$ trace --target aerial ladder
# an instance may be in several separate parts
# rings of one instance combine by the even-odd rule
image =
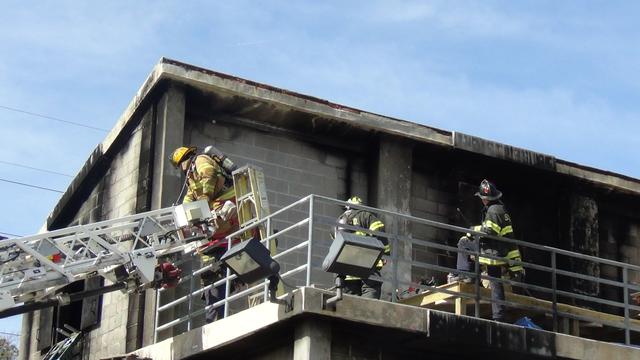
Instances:
[[[77,299],[77,295],[60,293],[60,289],[73,282],[99,276],[108,280],[113,284],[100,289],[103,293],[119,289],[131,292],[155,286],[167,285],[158,262],[159,257],[193,249],[190,243],[200,241],[206,238],[203,231],[192,231],[203,229],[213,216],[205,200],[84,225],[79,225],[25,237],[0,241],[0,318],[55,305],[63,305]],[[178,236],[179,230],[190,229],[189,233],[200,234],[192,237]],[[15,306],[21,302],[25,305]]]

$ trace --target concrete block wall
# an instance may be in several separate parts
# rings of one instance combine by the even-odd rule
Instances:
[[[412,177],[411,214],[416,217],[446,223],[450,223],[455,210],[457,195],[446,188],[445,179],[439,178],[436,174],[423,171],[413,171]],[[416,223],[412,223],[412,235],[414,239],[442,244],[447,244],[452,237],[459,236],[450,231],[439,229],[432,226]],[[414,244],[412,250],[412,260],[432,264],[439,264],[438,254],[443,253],[439,250],[420,245]],[[424,278],[428,279],[432,276],[443,278],[445,274],[413,266],[412,271],[412,281],[418,281]]]
[[[85,339],[84,359],[100,359],[108,356],[125,353],[126,339],[127,310],[128,306],[129,296],[119,291],[103,295],[101,321],[98,328],[90,332],[87,339]],[[105,280],[105,285],[110,285],[110,282]]]
[[[136,203],[141,136],[140,131],[136,131],[120,152],[115,156],[109,169],[101,180],[92,191],[78,211],[70,225],[83,224],[115,218],[135,213],[135,207]],[[119,292],[114,292],[103,295],[100,322],[85,336],[83,356],[88,360],[105,358],[111,355],[125,353],[128,296]],[[29,354],[29,359],[38,360],[43,356],[37,349],[39,322],[39,310],[34,313],[31,329],[31,342]]]
[[[212,144],[224,152],[239,166],[251,164],[261,167],[265,175],[268,198],[272,213],[310,194],[322,195],[332,198],[344,199],[348,198],[347,175],[347,156],[331,148],[294,139],[290,136],[263,132],[226,123],[209,124],[201,122],[192,125],[186,136],[190,144],[200,147]],[[312,266],[319,266],[330,245],[329,231],[331,226],[318,224],[314,229]],[[352,163],[351,188],[366,198],[367,178],[363,159],[356,159]],[[308,202],[277,218],[272,227],[273,229],[282,230],[305,218],[308,211]],[[292,247],[307,239],[308,227],[304,226],[278,237],[279,252]],[[303,249],[280,259],[281,273],[291,270],[306,262],[306,250]],[[315,212],[325,220],[334,219],[343,211],[340,207],[327,205],[319,201],[315,203]],[[311,282],[329,284],[333,282],[330,276],[323,272],[314,271]],[[304,275],[300,274],[298,280],[304,280]]]
[[[130,215],[135,213],[138,183],[138,171],[140,154],[141,132],[137,129],[129,141],[113,160],[109,170],[105,177],[107,191],[102,203],[103,211],[103,220],[111,219]],[[103,358],[112,355],[125,353],[126,339],[127,312],[129,296],[120,292],[112,292],[103,296],[102,310],[100,324],[96,329],[90,332],[89,339],[85,341],[84,359],[90,360]],[[104,285],[109,285],[107,280]]]

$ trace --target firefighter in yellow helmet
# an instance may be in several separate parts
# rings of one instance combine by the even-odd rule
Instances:
[[[225,170],[221,164],[222,160],[206,153],[197,153],[197,147],[180,147],[173,152],[170,158],[172,164],[182,170],[186,176],[187,191],[181,203],[187,203],[199,200],[207,200],[216,220],[211,224],[215,229],[208,244],[199,249],[203,265],[213,264],[215,270],[207,271],[201,274],[201,278],[203,287],[212,284],[223,275],[223,270],[218,266],[217,262],[227,248],[225,237],[239,228],[235,203],[235,194],[233,186],[226,180],[230,174],[225,174]],[[225,288],[222,284],[216,288],[212,287],[204,293],[206,304],[211,305],[224,298]],[[207,323],[217,320],[224,311],[224,306],[216,308],[209,308],[206,313],[206,319]]]
[[[215,239],[222,238],[238,228],[237,217],[232,216],[235,212],[233,204],[235,203],[235,194],[233,186],[226,180],[229,174],[225,174],[225,170],[221,165],[219,160],[207,154],[197,154],[197,147],[180,147],[174,151],[170,158],[173,165],[180,168],[186,175],[187,192],[183,198],[181,203],[187,203],[199,200],[206,200],[211,208],[218,216],[215,224],[216,230],[213,236]]]
[[[511,262],[510,260],[522,261],[521,255],[517,245],[484,237],[480,239],[480,245],[468,234],[460,239],[457,248],[469,251],[478,251],[478,245],[481,253],[497,257],[497,259],[480,256],[479,262],[486,266],[488,275],[497,278],[502,278],[502,269],[506,267],[511,276],[521,281],[524,274],[524,269],[522,265]],[[506,207],[501,200],[502,192],[497,189],[494,184],[485,179],[481,183],[475,196],[479,197],[484,207],[482,213],[482,224],[471,228],[476,231],[499,237],[513,238],[513,229],[511,217]],[[456,269],[468,272],[472,271],[471,260],[468,254],[458,252]],[[504,301],[505,297],[503,283],[496,281],[490,281],[492,299]],[[492,316],[495,321],[505,321],[504,305],[493,302],[492,307]],[[472,280],[464,275],[450,276],[450,281],[459,281],[468,282]]]
[[[345,224],[377,232],[385,232],[384,223],[373,213],[368,211],[347,206],[345,212],[338,217],[338,224]],[[382,282],[371,279],[363,279],[352,276],[345,276],[345,293],[374,299],[380,299],[381,295]],[[375,236],[370,233],[364,231],[347,229],[338,225],[334,231],[343,231],[354,232],[359,235],[370,236]],[[390,255],[390,245],[387,237],[377,237],[385,246],[385,255]],[[356,195],[347,200],[347,204],[362,205],[363,203],[362,199]],[[375,275],[380,276],[380,271],[384,264],[384,260],[380,260],[376,267]]]

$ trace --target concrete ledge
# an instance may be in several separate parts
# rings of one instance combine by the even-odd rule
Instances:
[[[598,359],[615,360],[623,360],[640,359],[640,348],[591,340],[563,334],[556,334],[556,351],[558,357],[570,359],[577,359],[594,360]]]
[[[360,327],[368,328],[373,333],[393,332],[396,338],[404,338],[417,349],[446,349],[448,354],[468,355],[481,349],[484,353],[532,358],[601,359],[640,359],[640,349],[585,339],[464,316],[457,315],[412,306],[347,296],[337,304],[335,311],[322,309],[322,301],[330,292],[312,288],[302,288],[293,292],[293,310],[287,312],[285,305],[267,303],[256,306],[224,319],[138,350],[132,353],[140,357],[148,357],[157,360],[172,360],[198,355],[215,356],[217,350],[242,343],[243,339],[256,334],[268,340],[271,328],[285,326],[293,329],[305,319],[321,318],[332,322],[348,322]]]

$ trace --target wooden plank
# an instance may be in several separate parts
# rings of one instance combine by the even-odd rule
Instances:
[[[444,300],[449,300],[458,297],[458,296],[436,291],[427,291],[402,300],[401,299],[400,303],[410,305],[422,307],[431,304],[435,304]],[[443,289],[458,293],[461,292],[460,286],[461,284],[456,282],[456,283],[445,284],[437,287],[439,289]]]
[[[456,314],[463,314],[462,303],[456,300],[463,298],[454,295],[429,291],[401,301],[401,303],[411,305],[423,307],[427,307],[443,300],[454,301]],[[616,315],[604,313],[567,304],[559,303],[557,305],[558,311],[573,315],[592,318],[597,322],[597,320],[615,323],[624,323],[624,317]],[[505,292],[505,300],[511,302],[522,305],[539,308],[543,312],[551,313],[553,308],[552,302],[523,295],[516,294],[509,292]],[[453,283],[440,286],[438,288],[456,292],[472,296],[476,293],[474,284],[462,283]],[[490,289],[481,288],[480,293],[483,298],[490,298]],[[634,319],[630,319],[630,323],[635,326],[640,326],[640,320]],[[575,324],[573,322],[571,331],[576,333]],[[470,301],[464,298],[466,304]]]

